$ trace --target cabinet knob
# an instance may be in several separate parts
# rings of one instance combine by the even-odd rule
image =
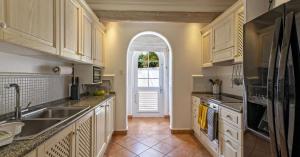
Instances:
[[[6,23],[2,21],[1,23],[0,21],[0,28],[4,28],[3,29],[7,28],[7,27]]]

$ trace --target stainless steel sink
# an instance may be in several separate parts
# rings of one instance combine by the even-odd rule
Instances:
[[[54,127],[58,125],[63,120],[55,120],[47,119],[49,120],[43,119],[45,120],[22,120],[22,122],[26,125],[24,125],[20,134],[15,137],[15,140],[23,140],[32,139],[41,134]]]
[[[20,134],[16,136],[15,140],[23,140],[32,139],[41,134],[70,119],[84,112],[89,108],[87,107],[58,107],[54,108],[44,108],[25,114],[22,116],[22,120],[25,124]]]
[[[45,119],[43,118],[52,119],[64,119],[72,116],[80,112],[86,108],[80,107],[59,107],[57,108],[45,108],[35,111],[25,114],[24,114],[22,118],[25,119]]]

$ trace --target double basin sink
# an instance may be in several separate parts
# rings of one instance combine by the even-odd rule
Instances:
[[[33,111],[22,115],[22,119],[21,121],[26,125],[24,125],[20,134],[16,136],[15,140],[25,140],[32,139],[39,135],[73,118],[86,111],[90,107],[50,107],[48,108],[44,108]]]

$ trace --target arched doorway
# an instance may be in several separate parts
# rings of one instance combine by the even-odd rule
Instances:
[[[147,32],[143,32],[138,34],[132,38],[129,44],[127,52],[127,66],[126,101],[127,115],[131,115],[135,117],[157,117],[170,116],[170,125],[172,125],[172,50],[170,45],[167,39],[162,35],[158,33],[149,31]]]

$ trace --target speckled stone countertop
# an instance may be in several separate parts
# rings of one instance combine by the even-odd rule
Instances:
[[[71,100],[63,102],[64,103],[57,104],[54,106],[85,106],[89,107],[89,109],[77,116],[53,128],[42,134],[31,140],[14,141],[14,142],[9,145],[1,147],[0,148],[0,156],[3,157],[22,157],[36,148],[54,135],[73,123],[81,117],[92,110],[103,102],[115,95],[113,94],[109,94],[111,95],[101,97],[99,96],[89,96],[81,98],[81,100]]]
[[[228,102],[230,103],[226,102],[227,103],[222,102],[222,100],[218,100],[218,98],[220,95],[213,95],[212,93],[206,92],[192,92],[192,96],[195,96],[200,98],[204,100],[205,101],[212,100],[216,100],[220,102],[217,104],[221,106],[235,111],[238,112],[242,113],[243,111],[243,106],[242,97],[238,96],[231,95],[227,94],[220,94],[223,96],[225,96],[233,99],[240,100],[240,102]]]

